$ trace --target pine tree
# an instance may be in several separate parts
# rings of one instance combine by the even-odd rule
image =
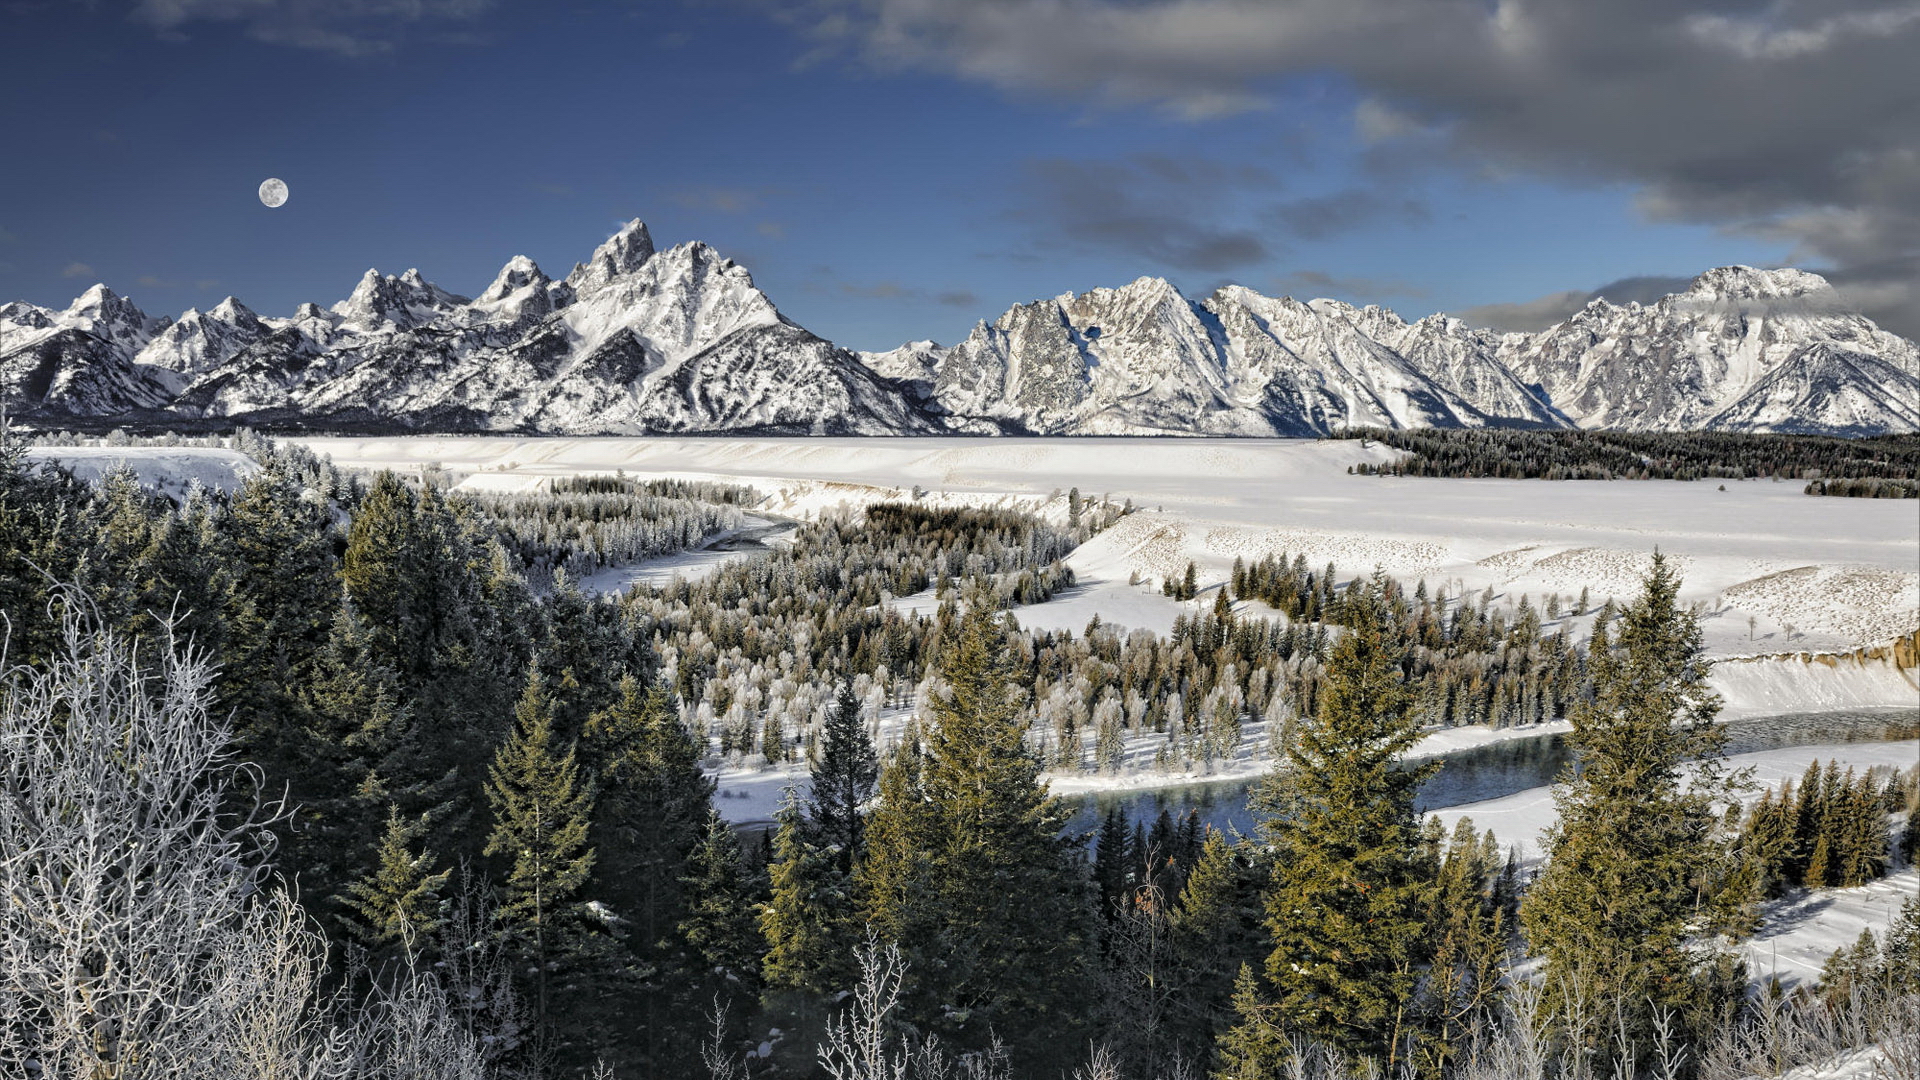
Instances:
[[[1261,985],[1251,965],[1241,964],[1235,979],[1231,1004],[1236,1022],[1219,1036],[1217,1052],[1218,1066],[1213,1074],[1214,1080],[1273,1080],[1286,1075],[1286,1067],[1294,1058],[1294,1048],[1271,1000],[1273,992]]]
[[[822,994],[849,987],[851,936],[840,931],[838,915],[850,906],[849,878],[839,870],[836,852],[816,844],[791,788],[778,814],[770,876],[770,897],[759,916],[759,927],[768,944],[762,971],[767,985]]]
[[[879,769],[876,751],[861,715],[861,705],[849,684],[842,682],[823,729],[820,756],[812,774],[809,816],[819,844],[833,853],[843,875],[851,875],[865,839],[866,805],[875,793]]]
[[[1398,1056],[1424,955],[1425,922],[1432,872],[1423,856],[1414,809],[1414,793],[1431,769],[1402,767],[1402,759],[1420,735],[1396,656],[1383,633],[1384,613],[1371,595],[1362,591],[1346,600],[1348,627],[1333,648],[1312,720],[1302,723],[1283,761],[1256,793],[1257,806],[1267,815],[1261,829],[1274,850],[1266,922],[1272,945],[1265,974],[1275,993],[1274,1013],[1285,1028],[1352,1054],[1392,1063]]]
[[[1416,1066],[1422,1076],[1445,1076],[1478,1032],[1483,1031],[1497,1010],[1513,912],[1503,886],[1503,863],[1494,833],[1477,834],[1470,819],[1460,819],[1450,840],[1445,839],[1436,818],[1429,827],[1428,844],[1437,854],[1438,872],[1428,920],[1434,945],[1422,993],[1421,1021],[1426,1033],[1417,1050]]]
[[[737,837],[717,812],[710,810],[701,844],[692,854],[684,882],[688,897],[687,910],[679,929],[708,975],[723,981],[752,986],[758,982],[760,957],[765,942],[756,924],[755,905]]]
[[[373,650],[381,662],[397,671],[409,671],[413,650],[406,644],[420,638],[413,616],[416,586],[412,571],[417,563],[416,498],[391,470],[379,473],[355,509],[339,574],[346,593],[368,623]]]
[[[580,779],[573,747],[561,752],[554,744],[553,709],[537,666],[516,709],[516,729],[510,740],[500,748],[489,771],[488,795],[495,821],[483,854],[509,859],[505,902],[498,912],[504,924],[517,936],[537,971],[537,1012],[542,1023],[547,1016],[549,960],[569,945],[581,922],[575,901],[589,877],[596,856],[587,839],[593,800],[591,784]]]
[[[596,798],[590,839],[599,855],[594,870],[596,889],[631,927],[630,945],[639,956],[659,963],[684,911],[683,884],[689,861],[705,839],[714,783],[700,771],[698,747],[676,718],[664,687],[647,688],[629,675],[621,680],[613,704],[587,720],[581,751],[596,777]]]
[[[1170,915],[1170,942],[1172,955],[1173,1009],[1167,1028],[1177,1052],[1189,1060],[1204,1062],[1211,1057],[1216,1037],[1233,1021],[1234,974],[1247,962],[1257,962],[1265,944],[1260,887],[1264,871],[1217,830],[1209,831]]]
[[[284,691],[305,676],[309,662],[322,647],[338,597],[329,511],[323,502],[306,496],[299,482],[271,464],[248,477],[234,496],[226,522],[236,560],[235,611],[230,633],[236,649],[228,664],[228,675],[242,681],[228,690],[231,699],[260,711],[275,708],[275,701],[250,698],[265,674],[273,673],[268,685]]]
[[[1085,975],[1087,910],[1081,866],[1062,831],[1068,815],[1040,781],[1041,761],[1025,742],[1027,720],[1012,697],[1008,644],[994,614],[975,605],[965,616],[939,658],[948,691],[935,698],[923,748],[910,741],[882,772],[880,803],[871,820],[867,854],[856,872],[868,919],[886,939],[898,943],[920,978],[908,1006],[913,1019],[979,1041],[989,1029],[1028,1032],[1057,1051],[1081,1014],[1076,992]]]
[[[690,977],[689,968],[703,962],[690,956],[678,927],[688,911],[685,878],[706,834],[713,784],[700,770],[700,749],[679,721],[666,689],[628,676],[621,679],[611,705],[587,719],[579,752],[595,779],[595,800],[588,840],[596,852],[591,885],[593,895],[612,909],[614,929],[623,952],[616,969],[595,972],[601,995],[619,994],[623,1014],[633,1021],[600,1040],[605,1047],[616,1038],[658,1073],[692,1053],[688,1036],[673,1020],[712,1005],[699,991],[705,981]]]
[[[371,950],[396,945],[410,951],[422,948],[441,925],[444,905],[440,895],[450,877],[450,871],[432,872],[435,856],[423,847],[417,854],[412,847],[424,832],[426,821],[406,822],[400,815],[398,807],[390,804],[387,824],[378,848],[377,865],[369,875],[350,884],[341,904],[350,912],[345,920],[350,934]]]
[[[1720,958],[1691,944],[1703,878],[1714,877],[1721,862],[1715,803],[1729,795],[1713,763],[1724,735],[1710,725],[1720,703],[1708,686],[1697,618],[1677,603],[1680,581],[1657,553],[1639,596],[1621,615],[1618,643],[1597,649],[1590,659],[1595,696],[1574,709],[1572,742],[1577,758],[1554,791],[1560,817],[1547,837],[1548,863],[1521,906],[1522,922],[1533,951],[1544,958],[1546,1005],[1561,1015],[1575,999],[1591,1010],[1618,1010],[1628,1043],[1644,1048],[1651,1036],[1655,1009],[1677,1009],[1689,1022],[1702,1023],[1701,1011],[1713,1008],[1711,971]],[[1618,1052],[1617,1045],[1594,1046],[1602,1056]]]

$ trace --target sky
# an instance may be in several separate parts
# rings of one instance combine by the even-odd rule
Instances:
[[[366,269],[419,271],[448,290],[475,296],[510,256],[526,254],[557,278],[628,218],[646,220],[658,246],[703,240],[745,265],[784,314],[826,338],[865,350],[928,337],[949,344],[1014,303],[1156,275],[1197,296],[1230,281],[1271,293],[1385,304],[1411,317],[1442,309],[1502,329],[1544,327],[1598,295],[1648,301],[1718,264],[1795,265],[1827,274],[1853,303],[1893,330],[1920,333],[1920,3],[1828,0],[969,0],[0,0],[0,113],[10,121],[0,182],[0,297],[59,307],[99,280],[158,315],[211,306],[230,293],[263,315],[343,298]],[[264,208],[254,192],[271,175],[291,188],[286,206]]]

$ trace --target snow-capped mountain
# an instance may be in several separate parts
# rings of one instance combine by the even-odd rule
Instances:
[[[394,277],[369,269],[347,298],[326,309],[306,303],[290,318],[260,318],[232,298],[205,313],[189,311],[177,323],[151,319],[100,286],[62,313],[17,303],[0,310],[0,385],[15,412],[48,419],[122,415],[377,423],[425,429],[635,433],[711,431],[878,434],[935,432],[942,427],[897,384],[870,371],[850,353],[785,320],[740,266],[701,243],[656,252],[644,225],[634,220],[558,283],[525,256],[511,259],[480,297],[470,300],[428,282],[414,269]]]
[[[1844,308],[1823,278],[1800,271],[1728,267],[1702,274],[1687,291],[1648,305],[1595,303],[1541,334],[1498,334],[1437,314],[1409,323],[1383,308],[1269,297],[1232,285],[1195,302],[1157,278],[1016,306],[948,350],[924,341],[861,357],[877,372],[906,383],[956,427],[987,422],[999,429],[1055,434],[1319,434],[1349,425],[1465,427],[1506,426],[1860,433],[1920,431],[1920,348]]]
[[[1598,299],[1566,321],[1537,335],[1509,335],[1500,342],[1499,359],[1525,381],[1537,386],[1579,426],[1651,430],[1696,429],[1862,431],[1915,430],[1913,416],[1920,411],[1920,348],[1846,309],[1824,278],[1798,270],[1725,267],[1698,276],[1686,292],[1668,295],[1654,304],[1617,306]],[[1800,412],[1787,403],[1819,400],[1822,411]],[[1842,356],[1879,360],[1879,364],[1839,364]],[[1853,406],[1839,408],[1838,397],[1854,398]]]
[[[1841,307],[1822,278],[1798,271],[1723,267],[1653,305],[1595,303],[1542,334],[1496,334],[1439,314],[1410,323],[1384,308],[1270,297],[1233,285],[1195,301],[1157,277],[1015,306],[950,348],[920,340],[886,352],[854,354],[786,320],[741,267],[700,242],[657,251],[644,225],[631,221],[559,281],[517,256],[471,301],[408,271],[396,276],[370,270],[332,307],[304,303],[289,317],[260,317],[233,298],[173,320],[150,317],[103,285],[90,289],[63,312],[18,302],[0,306],[0,390],[12,412],[43,422],[121,417],[157,424],[175,418],[564,433],[732,432],[884,434],[958,433],[1312,435],[1351,425],[1592,427],[1860,432],[1920,430],[1920,349]]]

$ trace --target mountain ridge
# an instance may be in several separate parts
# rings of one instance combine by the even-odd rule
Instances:
[[[513,256],[474,299],[443,290],[413,269],[391,276],[369,268],[344,300],[262,317],[231,296],[208,310],[154,318],[102,283],[59,311],[18,301],[0,306],[0,389],[12,414],[39,424],[111,420],[379,425],[423,431],[516,431],[559,434],[999,434],[1311,436],[1350,426],[1689,429],[1857,434],[1920,431],[1920,348],[1847,309],[1822,277],[1802,270],[1720,266],[1653,304],[1594,302],[1540,333],[1495,333],[1441,312],[1409,322],[1388,308],[1266,295],[1232,284],[1195,300],[1157,276],[1014,305],[949,347],[925,339],[880,352],[852,352],[785,317],[740,265],[698,240],[660,250],[636,218],[556,281],[526,256]]]

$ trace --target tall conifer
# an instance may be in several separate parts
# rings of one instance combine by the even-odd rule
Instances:
[[[1315,713],[1301,724],[1281,763],[1257,792],[1264,834],[1274,850],[1266,923],[1272,946],[1265,965],[1276,1017],[1287,1030],[1384,1063],[1395,1059],[1407,1030],[1425,944],[1425,915],[1432,882],[1414,813],[1415,790],[1430,770],[1403,768],[1402,759],[1420,735],[1397,659],[1383,632],[1385,620],[1376,598],[1363,590],[1346,598],[1346,629],[1333,647]]]
[[[1061,835],[1068,815],[1040,781],[1041,762],[1026,742],[1027,719],[1012,696],[1007,642],[995,614],[976,606],[965,615],[939,659],[948,690],[935,698],[923,749],[910,743],[886,768],[859,879],[868,919],[906,954],[918,984],[908,1003],[914,1019],[979,1042],[989,1029],[1026,1032],[1057,1047],[1082,1014],[1079,992],[1087,960],[1087,908],[1083,872],[1070,842]]]
[[[587,840],[593,797],[590,783],[581,779],[572,746],[563,751],[555,745],[552,706],[537,668],[533,669],[516,711],[516,729],[510,740],[500,748],[490,769],[487,790],[495,821],[484,854],[507,860],[506,899],[498,914],[509,930],[516,934],[536,968],[538,1013],[543,1021],[546,1015],[548,974],[551,958],[571,943],[568,939],[581,925],[576,898],[587,881],[596,856]]]
[[[1714,990],[1720,958],[1696,947],[1703,877],[1715,876],[1724,847],[1717,843],[1715,802],[1728,794],[1711,762],[1724,738],[1711,724],[1721,702],[1709,688],[1697,618],[1678,604],[1679,578],[1657,553],[1638,597],[1620,615],[1617,640],[1591,654],[1594,698],[1574,708],[1571,740],[1577,756],[1554,792],[1559,815],[1547,838],[1548,862],[1520,909],[1531,950],[1544,958],[1547,1005],[1562,1016],[1572,1006],[1619,1017],[1627,1042],[1643,1046],[1652,1036],[1656,1009],[1670,1009],[1696,1020]],[[1592,1048],[1603,1055],[1618,1052],[1616,1042]]]

